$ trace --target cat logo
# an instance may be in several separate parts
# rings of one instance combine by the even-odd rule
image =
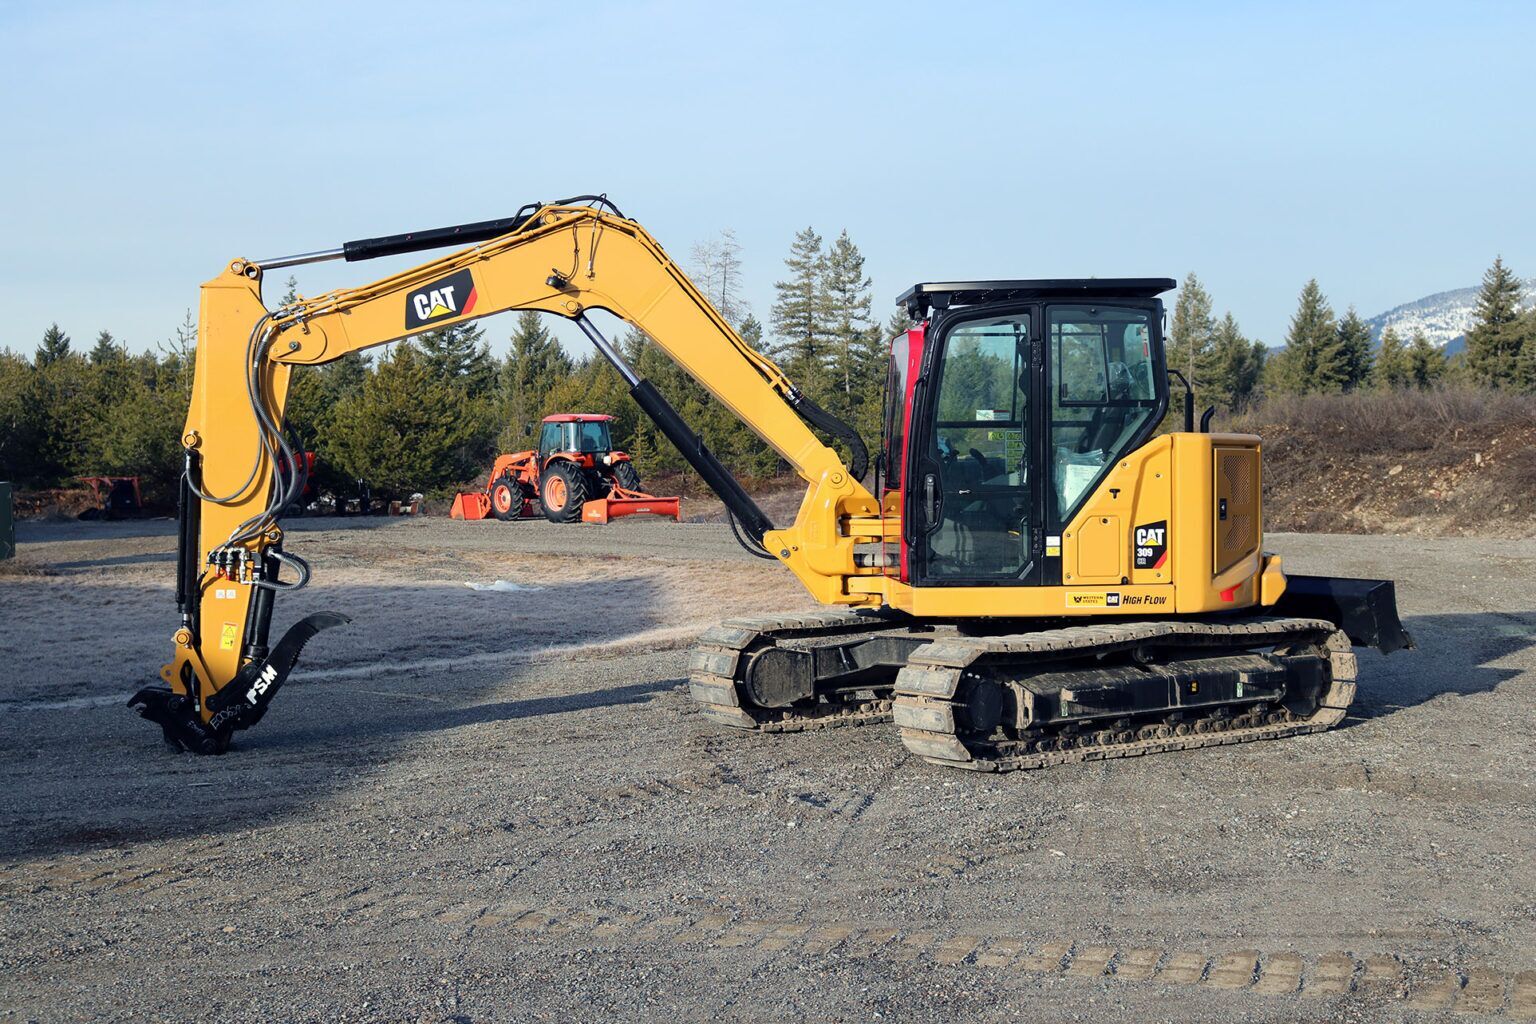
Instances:
[[[1167,520],[1136,526],[1133,534],[1134,546],[1134,567],[1138,569],[1161,569],[1167,561]]]
[[[470,271],[466,269],[422,287],[407,296],[405,325],[408,330],[414,330],[440,320],[472,315],[477,299],[477,291]]]

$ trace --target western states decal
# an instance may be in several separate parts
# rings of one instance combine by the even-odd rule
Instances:
[[[1066,607],[1070,609],[1077,608],[1103,608],[1150,607],[1167,606],[1169,599],[1168,594],[1131,593],[1127,594],[1115,591],[1086,591],[1068,590],[1066,594]]]

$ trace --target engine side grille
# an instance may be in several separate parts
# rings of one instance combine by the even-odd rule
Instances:
[[[1216,447],[1215,452],[1215,471],[1218,506],[1216,510],[1214,564],[1218,575],[1256,551],[1260,535],[1260,463],[1258,450],[1250,448]],[[1223,506],[1226,514],[1223,520],[1221,513]]]

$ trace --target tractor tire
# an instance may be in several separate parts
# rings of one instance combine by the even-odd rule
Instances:
[[[555,462],[545,470],[540,497],[546,519],[556,523],[570,523],[580,521],[582,514],[582,508],[588,497],[588,482],[581,468],[568,462]]]
[[[519,485],[510,474],[504,474],[491,483],[489,490],[492,513],[497,520],[510,521],[520,518],[523,504],[523,496]]]
[[[641,481],[638,472],[631,461],[626,460],[618,463],[614,470],[614,478],[618,486],[628,491],[641,491]]]

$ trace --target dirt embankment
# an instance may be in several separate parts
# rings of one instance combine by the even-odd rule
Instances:
[[[1274,531],[1504,536],[1536,536],[1536,397],[1454,390],[1434,393],[1414,392],[1295,397],[1273,400],[1243,416],[1216,424],[1216,428],[1251,431],[1264,437],[1265,527]]]

